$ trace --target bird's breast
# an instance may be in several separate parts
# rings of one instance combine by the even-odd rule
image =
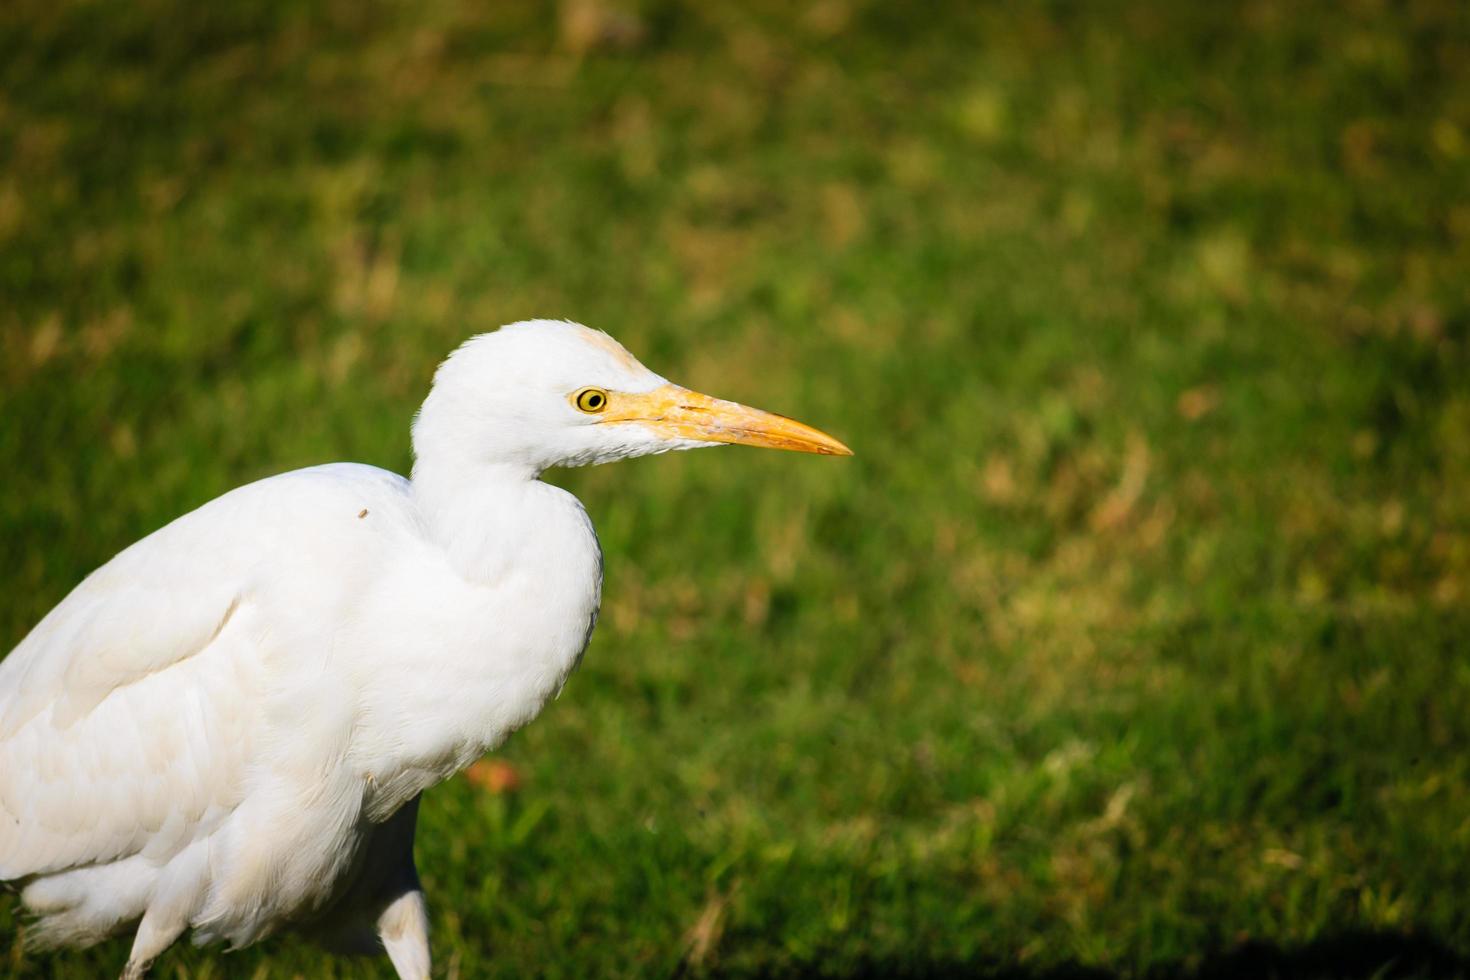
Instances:
[[[357,754],[369,799],[368,813],[385,817],[417,793],[468,765],[535,717],[549,699],[558,693],[580,660],[596,620],[601,591],[602,561],[597,539],[584,510],[569,494],[547,487],[555,494],[524,510],[517,525],[487,539],[485,547],[494,551],[481,567],[448,560],[430,550],[402,568],[391,584],[391,594],[376,597],[361,642],[373,652],[365,658],[364,697]]]

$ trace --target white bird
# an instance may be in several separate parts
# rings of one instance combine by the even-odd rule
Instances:
[[[569,322],[529,321],[472,338],[445,360],[413,425],[413,478],[358,464],[331,464],[278,475],[228,492],[127,548],[77,586],[0,664],[0,881],[13,882],[36,921],[25,937],[34,948],[90,944],[137,924],[123,977],[137,977],[188,928],[196,941],[247,945],[284,928],[301,928],[337,947],[383,946],[402,979],[430,975],[426,909],[411,853],[419,794],[464,768],[534,718],[576,667],[596,623],[603,560],[589,517],[573,495],[538,480],[541,471],[725,442],[837,455],[851,454],[838,440],[792,420],[682,389],[647,369],[608,335]]]

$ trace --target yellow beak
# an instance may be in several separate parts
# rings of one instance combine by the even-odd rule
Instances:
[[[599,422],[641,422],[664,438],[747,445],[819,454],[849,456],[853,452],[840,441],[820,431],[789,418],[695,392],[668,383],[643,394],[609,393],[607,406]]]

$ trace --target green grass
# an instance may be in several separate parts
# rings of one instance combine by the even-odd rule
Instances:
[[[857,449],[848,462],[730,449],[552,475],[583,498],[601,533],[608,570],[603,624],[564,695],[503,749],[525,784],[498,796],[456,779],[427,795],[418,841],[440,976],[936,976],[955,969],[1029,978],[1081,966],[1124,975],[1199,971],[1369,976],[1470,972],[1470,16],[1458,0],[1294,3],[757,4],[630,3],[636,36],[604,43],[579,30],[578,4],[72,2],[8,0],[0,9],[0,644],[7,650],[89,570],[165,521],[244,481],[338,458],[407,469],[409,421],[437,360],[466,335],[526,316],[566,316],[605,328],[674,380],[817,423]],[[159,964],[164,976],[390,976],[386,961],[337,960],[289,938],[233,954],[179,948]],[[121,967],[123,943],[85,953],[0,960],[4,976],[86,978]],[[13,902],[0,902],[0,951],[15,944]]]

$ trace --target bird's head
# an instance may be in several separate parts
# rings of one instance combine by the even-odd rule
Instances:
[[[421,462],[430,454],[522,468],[534,474],[552,466],[575,466],[717,444],[742,444],[832,455],[850,455],[852,451],[834,438],[794,420],[681,388],[649,370],[607,334],[571,322],[536,320],[512,324],[468,340],[438,367],[431,392],[414,424],[414,450]]]

